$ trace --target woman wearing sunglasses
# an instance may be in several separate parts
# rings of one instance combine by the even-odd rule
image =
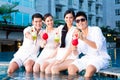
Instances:
[[[76,16],[75,17],[76,24],[77,28],[74,33],[75,35],[78,34],[78,43],[79,43],[77,47],[77,51],[84,54],[85,55],[78,59],[77,59],[71,64],[69,65],[68,70],[69,75],[76,75],[78,71],[79,72],[83,70],[86,70],[86,72],[84,76],[86,79],[86,77],[88,78],[93,76],[93,74],[101,69],[107,68],[109,65],[110,56],[107,53],[106,44],[106,40],[102,33],[101,29],[99,27],[93,26],[88,26],[87,17],[85,13],[83,12],[77,12]]]

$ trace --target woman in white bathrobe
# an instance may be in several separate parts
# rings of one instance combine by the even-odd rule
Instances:
[[[107,68],[109,65],[110,56],[108,55],[106,47],[106,40],[102,33],[101,29],[99,27],[93,26],[88,26],[87,21],[87,17],[85,13],[83,12],[78,12],[76,15],[75,19],[77,28],[76,27],[76,32],[75,30],[74,34],[78,34],[78,43],[79,43],[77,47],[77,51],[84,54],[84,56],[79,59],[76,59],[70,66],[69,64],[68,71],[69,75],[75,75],[76,73],[81,71],[85,69],[86,71],[85,75],[83,76],[88,77],[92,77],[93,74],[101,69]]]
[[[64,25],[60,25],[57,30],[58,30],[58,34],[60,35],[60,44],[59,46],[54,53],[55,53],[55,57],[47,60],[47,61],[43,63],[42,67],[42,71],[46,73],[47,74],[51,74],[49,73],[55,74],[59,74],[60,71],[66,70],[68,66],[74,59],[78,58],[78,55],[74,55],[70,50],[69,51],[72,39],[72,35],[75,29],[74,25],[73,27],[74,14],[75,16],[74,11],[70,10],[67,10],[64,15],[64,17],[66,24]]]

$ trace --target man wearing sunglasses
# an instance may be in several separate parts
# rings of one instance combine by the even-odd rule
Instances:
[[[75,17],[76,24],[77,28],[73,35],[74,35],[78,34],[78,43],[77,50],[79,54],[82,53],[85,55],[78,59],[77,59],[71,64],[69,65],[68,70],[69,75],[76,75],[78,71],[79,72],[83,70],[86,70],[84,77],[87,78],[89,78],[93,76],[93,74],[101,69],[107,68],[109,65],[110,56],[108,55],[106,45],[106,40],[102,33],[101,29],[99,27],[95,26],[88,26],[87,17],[85,13],[83,12],[77,12],[76,16]]]

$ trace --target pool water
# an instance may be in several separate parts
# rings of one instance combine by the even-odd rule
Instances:
[[[69,76],[64,72],[63,72],[59,75],[45,75],[44,73],[40,73],[34,74],[35,73],[26,74],[23,68],[21,68],[17,71],[9,76],[7,75],[7,71],[8,65],[0,65],[0,80],[90,80],[88,79],[84,79],[84,77],[79,75],[75,76]],[[120,67],[120,49],[116,48],[117,49],[112,48],[114,49],[108,49],[108,53],[110,54],[112,60],[111,62],[111,66],[118,67]],[[8,62],[12,59],[14,52],[2,52],[4,53],[0,53],[0,63],[7,62]],[[120,80],[120,79],[115,77],[116,76],[108,76],[95,74],[91,79],[92,80]],[[80,73],[83,74],[85,73]]]
[[[4,66],[4,68],[3,66],[1,71],[0,69],[0,80],[89,80],[89,79],[85,79],[84,77],[79,75],[75,76],[69,76],[66,74],[61,73],[60,75],[46,75],[43,73],[35,73],[37,74],[33,73],[26,74],[25,71],[21,70],[23,69],[17,71],[9,76],[8,76],[6,72],[7,68],[7,66]],[[114,77],[111,77],[99,76],[96,74],[95,76],[90,79],[90,80],[120,80]],[[1,65],[0,67],[1,68]]]

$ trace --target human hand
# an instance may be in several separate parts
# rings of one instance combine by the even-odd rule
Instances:
[[[83,40],[83,42],[86,38],[81,31],[80,33],[79,31],[79,39]]]
[[[58,47],[60,43],[56,42],[54,42],[54,48],[57,48]]]
[[[32,35],[28,32],[26,32],[25,35],[25,37],[31,40],[33,40],[33,39]]]
[[[41,47],[44,48],[47,43],[47,40],[42,40],[41,43]]]
[[[31,33],[32,39],[32,40],[36,40],[37,38],[37,33],[34,28],[31,28],[30,35]]]
[[[47,40],[48,39],[48,35],[45,31],[45,34],[44,32],[42,36],[43,40]]]

